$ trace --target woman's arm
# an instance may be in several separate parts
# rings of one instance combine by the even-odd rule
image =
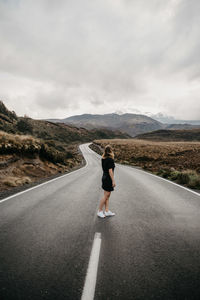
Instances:
[[[114,174],[112,168],[109,169],[109,174],[112,180],[112,186],[115,187],[116,185],[114,178]]]

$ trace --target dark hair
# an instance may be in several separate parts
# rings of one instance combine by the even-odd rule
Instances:
[[[112,157],[110,158],[114,159],[114,154],[111,146],[110,145],[106,145],[104,151],[103,156],[102,154],[102,158]]]

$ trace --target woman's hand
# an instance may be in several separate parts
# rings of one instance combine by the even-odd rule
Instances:
[[[113,179],[112,183],[112,187],[115,187],[116,185],[115,181]]]

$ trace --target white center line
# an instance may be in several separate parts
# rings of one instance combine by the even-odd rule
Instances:
[[[101,233],[95,233],[92,249],[91,253],[86,277],[83,291],[82,295],[81,300],[93,300],[94,298],[96,282],[98,266],[100,252],[101,242]]]

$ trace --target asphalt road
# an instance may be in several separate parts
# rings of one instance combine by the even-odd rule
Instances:
[[[87,162],[86,166],[74,172],[27,191],[0,203],[0,247],[1,279],[0,300],[43,299],[71,299],[75,300],[81,298],[95,232],[100,232],[102,238],[95,293],[94,299],[188,299],[200,299],[200,196],[186,189],[143,171],[133,168],[116,164],[115,175],[117,185],[110,198],[110,208],[115,212],[116,216],[103,219],[97,218],[96,213],[99,201],[103,193],[101,186],[101,179],[102,173],[100,159],[87,145],[82,145],[81,149]]]

